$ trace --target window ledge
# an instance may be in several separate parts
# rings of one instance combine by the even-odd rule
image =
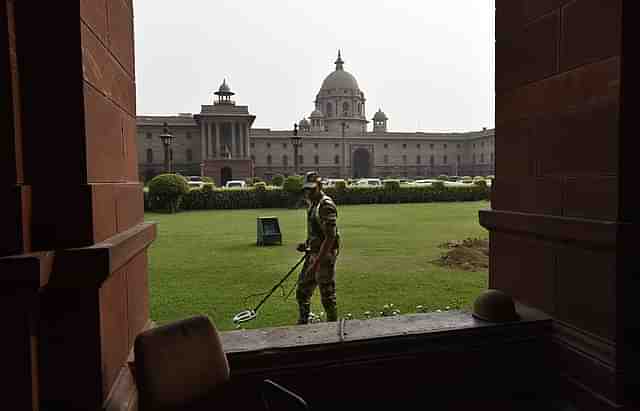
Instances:
[[[222,342],[234,374],[250,374],[285,368],[296,368],[339,361],[344,362],[345,357],[353,360],[366,358],[371,359],[405,354],[409,352],[441,351],[457,347],[470,347],[498,343],[509,343],[544,338],[549,335],[551,328],[551,318],[540,311],[521,304],[516,304],[520,320],[507,323],[493,323],[476,319],[470,313],[462,311],[452,311],[403,315],[362,320],[350,320],[331,323],[322,323],[248,330],[235,330],[221,333]]]

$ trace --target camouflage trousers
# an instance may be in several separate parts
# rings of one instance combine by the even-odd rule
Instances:
[[[310,300],[317,286],[320,291],[321,301],[327,317],[327,321],[337,321],[336,294],[335,275],[336,253],[332,252],[322,259],[317,272],[313,273],[307,270],[308,266],[308,259],[305,263],[299,277],[296,292],[296,298],[299,305],[300,313],[299,324],[307,324],[310,310]]]

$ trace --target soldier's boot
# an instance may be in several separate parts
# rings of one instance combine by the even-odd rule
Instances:
[[[327,322],[332,322],[337,321],[338,317],[338,312],[337,307],[335,302],[323,302],[323,307],[325,311],[326,315]]]
[[[299,316],[297,324],[300,325],[307,324],[309,323],[310,307],[310,303],[299,303]]]

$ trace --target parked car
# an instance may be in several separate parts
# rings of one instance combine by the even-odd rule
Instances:
[[[198,182],[199,181],[188,181],[187,183],[190,189],[201,189],[206,184],[202,181]]]
[[[364,178],[357,181],[356,186],[362,186],[377,187],[382,186],[382,182],[381,179],[377,178]]]
[[[323,186],[326,187],[335,187],[337,182],[344,182],[346,186],[347,185],[347,181],[343,179],[325,179],[323,182]]]
[[[225,188],[246,188],[246,182],[242,180],[229,180],[231,181],[227,181],[225,185]]]
[[[415,180],[415,185],[418,186],[429,186],[433,184],[435,182],[441,182],[441,180],[435,179],[423,179],[419,180]]]

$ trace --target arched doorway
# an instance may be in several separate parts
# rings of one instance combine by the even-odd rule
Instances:
[[[369,151],[363,148],[359,148],[354,151],[353,156],[353,178],[359,178],[370,177],[370,169],[371,171],[370,162],[370,156]]]
[[[221,170],[221,185],[223,186],[225,185],[227,181],[232,180],[233,176],[232,175],[232,169],[229,167],[223,167]]]

